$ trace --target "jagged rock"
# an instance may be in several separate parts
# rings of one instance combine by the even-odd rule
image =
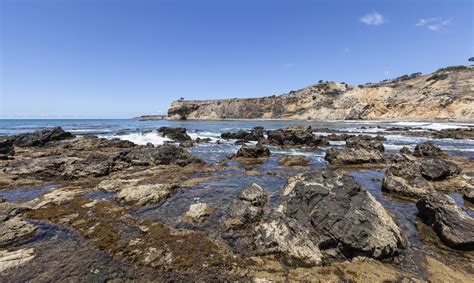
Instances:
[[[269,149],[259,144],[251,146],[242,146],[238,151],[232,158],[254,158],[267,157],[271,155],[271,153]]]
[[[255,183],[249,187],[245,189],[241,192],[237,198],[232,201],[229,207],[228,212],[229,217],[225,222],[225,227],[229,229],[233,229],[234,228],[238,229],[243,228],[250,226],[255,223],[260,219],[263,214],[263,208],[266,204],[268,195],[266,191]]]
[[[5,200],[4,201],[0,201],[0,222],[3,222],[20,214],[24,212],[29,210],[30,208],[26,206],[12,203]]]
[[[400,230],[388,213],[379,202],[350,176],[329,170],[318,170],[318,171],[302,173],[289,179],[282,196],[282,201],[278,210],[284,214],[283,223],[289,222],[287,227],[291,232],[293,225],[286,218],[296,221],[308,231],[298,236],[299,231],[294,235],[287,237],[294,246],[302,242],[302,258],[296,258],[307,262],[307,256],[311,253],[307,250],[316,250],[312,246],[308,249],[308,243],[311,242],[320,249],[324,261],[333,258],[350,258],[358,256],[365,256],[380,259],[395,256],[405,244],[405,240]],[[256,239],[265,239],[269,233],[269,228],[259,227],[256,230]],[[281,221],[277,220],[276,224],[272,224],[266,227],[281,227],[277,229],[283,230]],[[278,241],[270,237],[269,241],[278,245],[287,244],[283,241]],[[268,251],[276,250],[283,251],[288,250],[284,247],[273,247]],[[257,249],[265,252],[265,243]],[[296,253],[292,253],[291,257],[295,257]],[[318,262],[317,257],[313,261]]]
[[[429,180],[440,180],[444,179],[448,177],[459,175],[461,173],[461,169],[455,164],[451,162],[438,158],[427,158],[420,161],[420,170],[422,176]]]
[[[190,136],[186,134],[186,128],[178,128],[166,127],[162,127],[158,129],[158,132],[162,134],[163,136],[179,142],[191,141],[192,140]]]
[[[5,138],[7,139],[0,140],[0,160],[7,160],[11,158],[15,153],[14,146],[13,141],[14,143],[14,140],[9,138]]]
[[[469,189],[464,193],[463,198],[468,201],[472,203],[474,203],[474,189],[470,188],[472,189]]]
[[[236,131],[238,132],[232,133],[228,132],[221,134],[221,138],[226,139],[235,139],[249,141],[258,141],[262,139],[264,139],[263,127],[255,127],[255,128],[250,131],[250,132],[242,130]]]
[[[168,198],[172,192],[178,188],[178,185],[160,184],[153,184],[151,185],[143,185],[129,186],[122,189],[114,198],[117,201],[122,204],[128,205],[141,206],[157,203]]]
[[[257,247],[257,253],[262,255],[269,254],[279,254],[283,256],[287,262],[291,263],[293,260],[295,265],[301,262],[307,265],[321,265],[323,256],[319,248],[317,243],[313,243],[310,231],[303,225],[291,218],[287,218],[280,216],[274,216],[271,221],[262,223],[256,227],[254,229],[255,246]]]
[[[403,146],[400,150],[399,152],[402,154],[404,154],[409,155],[413,153],[411,151],[408,147],[404,146]]]
[[[419,212],[418,216],[427,224],[431,226],[445,244],[453,248],[464,250],[474,250],[474,219],[457,206],[451,197],[441,193],[435,192],[431,192],[431,193],[419,199],[416,205]]]
[[[382,141],[385,137],[379,136],[374,137],[362,135],[357,136],[349,137],[346,141],[346,145],[342,147],[334,147],[330,148],[326,151],[325,158],[330,164],[340,165],[341,164],[352,164],[375,163],[379,163],[384,161],[384,155],[383,157],[384,147]]]
[[[210,143],[212,141],[211,138],[199,138],[199,137],[195,139],[195,142],[198,143]]]
[[[308,165],[309,163],[309,159],[303,156],[285,156],[279,160],[279,165],[282,166],[290,166],[288,167],[295,166],[301,166],[303,167]]]
[[[172,145],[161,145],[155,148],[147,147],[135,147],[131,149],[124,151],[118,155],[115,159],[136,165],[148,166],[149,165],[175,165],[184,166],[193,163],[202,163],[204,162],[195,157],[190,153],[182,149]]]
[[[57,141],[71,138],[75,137],[69,132],[65,132],[62,128],[58,127],[49,128],[31,133],[20,134],[13,137],[13,142],[15,146],[25,147],[42,146],[51,141]]]
[[[5,221],[0,222],[0,248],[19,245],[23,243],[35,234],[36,230],[36,226],[33,225],[23,220],[18,217],[14,217]]]
[[[308,147],[326,146],[330,144],[327,138],[322,136],[317,136],[313,134],[311,126],[304,127],[300,126],[294,127],[289,127],[272,131],[268,131],[268,136],[266,142],[273,145],[286,146],[292,147],[293,146],[310,146]]]
[[[413,155],[419,157],[432,157],[439,156],[443,155],[442,150],[436,145],[432,142],[431,141],[427,141],[427,142],[416,145]]]
[[[21,249],[13,251],[1,250],[0,251],[0,273],[10,268],[18,266],[31,260],[35,258],[34,248],[24,248],[26,249]]]
[[[375,149],[384,152],[383,140],[384,141],[385,141],[385,137],[381,135],[374,136],[366,135],[356,135],[354,136],[349,136],[345,139],[346,143],[347,146],[352,147],[362,147],[368,149]]]
[[[183,218],[186,222],[191,223],[200,223],[204,221],[206,217],[207,217],[211,214],[212,210],[210,206],[208,204],[199,202],[191,205],[190,206],[188,210],[184,215]]]
[[[47,156],[31,159],[25,159],[12,161],[4,170],[7,173],[16,175],[21,176],[33,176],[37,178],[56,178],[61,175],[62,171],[63,171],[65,162],[72,159],[68,157],[52,156]]]
[[[382,191],[396,194],[407,197],[421,197],[428,193],[433,187],[427,180],[435,180],[437,181],[458,175],[462,171],[459,167],[453,163],[439,158],[426,158],[419,160],[405,160],[387,169],[382,184]]]

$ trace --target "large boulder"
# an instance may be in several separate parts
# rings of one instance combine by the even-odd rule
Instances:
[[[417,145],[414,150],[413,155],[419,157],[431,157],[442,156],[443,154],[441,149],[431,141],[428,141]]]
[[[24,147],[28,147],[43,146],[47,143],[53,141],[57,141],[67,139],[75,137],[69,132],[64,131],[61,127],[55,127],[53,128],[49,128],[34,132],[30,133],[20,134],[13,137],[14,143],[15,146]]]
[[[431,226],[445,244],[453,248],[464,250],[474,250],[474,219],[456,205],[455,201],[450,196],[437,192],[431,192],[431,193],[419,199],[416,205],[419,212],[418,216],[427,224]]]
[[[144,146],[131,148],[120,153],[114,160],[130,163],[133,165],[140,165],[144,166],[155,165],[175,165],[184,166],[193,163],[203,163],[203,161],[194,156],[190,153],[181,148],[177,147],[173,145],[161,145],[157,147],[150,147]]]
[[[266,191],[255,183],[243,190],[241,192],[237,198],[232,201],[228,209],[228,217],[224,224],[227,229],[238,229],[245,228],[249,227],[260,220],[263,214],[263,208],[267,201],[268,195]]]
[[[158,129],[158,132],[163,135],[163,136],[173,140],[179,142],[191,141],[192,140],[190,136],[186,133],[186,128],[182,128],[162,127]]]
[[[254,158],[269,157],[271,154],[270,150],[260,144],[255,144],[257,145],[247,146],[242,146],[235,155],[233,155],[232,159],[239,158]]]
[[[262,139],[264,139],[263,127],[255,127],[255,128],[250,131],[251,132],[248,131],[240,130],[234,133],[228,132],[221,134],[221,138],[226,139],[235,139],[249,141],[258,141]]]
[[[373,138],[369,136],[359,135],[357,136],[351,137],[347,139],[346,140],[346,146],[351,147],[359,147],[364,148],[369,150],[373,149],[377,150],[381,152],[384,152],[384,148],[383,141],[384,140],[383,136],[378,136],[374,138]]]
[[[461,173],[461,169],[455,164],[451,162],[438,158],[428,158],[420,160],[420,174],[428,180],[441,180],[446,178],[458,175]]]
[[[405,240],[400,230],[390,215],[374,197],[355,181],[353,177],[329,170],[319,170],[314,172],[308,172],[297,175],[289,179],[282,196],[282,202],[278,210],[283,214],[283,218],[272,219],[254,229],[256,236],[257,249],[262,253],[278,251],[289,256],[294,260],[301,260],[305,262],[318,264],[327,260],[352,258],[358,256],[365,256],[380,259],[391,257],[397,254],[405,244]],[[272,231],[282,231],[280,235],[275,235]],[[292,245],[291,249],[287,247],[288,243]]]
[[[266,142],[272,145],[285,146],[289,147],[300,146],[306,146],[310,147],[325,146],[329,145],[328,139],[322,136],[317,136],[313,134],[311,126],[304,127],[302,126],[295,127],[287,127],[287,128],[270,131],[268,131],[268,136]]]

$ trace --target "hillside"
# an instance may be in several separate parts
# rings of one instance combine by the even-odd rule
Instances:
[[[429,75],[420,75],[404,76],[397,79],[380,83],[361,86],[353,86],[342,83],[328,82],[313,85],[287,94],[260,98],[240,99],[174,101],[168,111],[169,119],[192,119],[201,120],[224,119],[308,119],[321,120],[326,119],[355,120],[359,119],[376,120],[393,119],[426,120],[441,119],[464,120],[474,120],[474,67],[468,67],[463,69],[446,68]]]

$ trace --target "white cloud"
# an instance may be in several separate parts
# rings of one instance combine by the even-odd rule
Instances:
[[[375,11],[376,12],[369,13],[361,17],[359,20],[363,23],[367,25],[374,25],[376,26],[384,24],[386,21],[383,15]]]
[[[446,27],[448,24],[449,26],[450,20],[448,19],[444,19],[440,17],[435,17],[433,18],[423,18],[419,20],[416,24],[417,27],[424,27],[432,31],[439,31]]]

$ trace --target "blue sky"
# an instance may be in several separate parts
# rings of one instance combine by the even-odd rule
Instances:
[[[172,100],[182,97],[186,99],[205,99],[266,96],[283,93],[315,83],[321,79],[358,84],[418,72],[430,72],[447,65],[467,64],[467,58],[474,56],[474,1],[437,0],[361,1],[275,1],[265,0],[241,1],[223,0],[219,1],[61,0],[1,0],[1,78],[0,117],[58,117],[121,118],[165,112]]]

